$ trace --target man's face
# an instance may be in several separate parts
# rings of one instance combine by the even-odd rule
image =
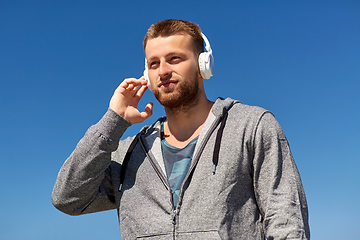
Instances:
[[[153,92],[158,101],[165,107],[172,108],[177,108],[195,103],[199,96],[199,81],[201,78],[198,68],[198,64],[197,57],[193,50],[193,42],[191,36],[187,34],[178,34],[167,37],[160,37],[149,40],[146,46],[145,53],[148,65],[148,73]]]

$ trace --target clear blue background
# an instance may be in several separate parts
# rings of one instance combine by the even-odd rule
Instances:
[[[359,206],[360,190],[359,158],[360,76],[360,2],[355,0],[333,1],[195,1],[35,1],[0,0],[0,163],[0,239],[8,240],[41,239],[120,239],[116,210],[77,217],[68,216],[56,210],[51,204],[50,195],[59,169],[89,126],[97,122],[106,111],[113,92],[125,77],[141,77],[144,64],[142,40],[147,28],[153,23],[166,18],[186,19],[198,23],[211,42],[215,58],[215,76],[205,83],[208,98],[214,100],[219,96],[236,98],[244,103],[264,107],[273,112],[286,133],[306,191],[309,208],[312,239],[358,239],[360,234]],[[150,124],[163,114],[162,107],[156,103],[154,115],[144,123]],[[142,109],[148,101],[157,102],[149,91],[141,102]],[[136,124],[128,130],[127,135],[135,134],[141,126]]]

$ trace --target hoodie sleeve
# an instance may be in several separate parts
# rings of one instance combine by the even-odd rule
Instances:
[[[56,208],[65,213],[72,215],[76,215],[107,210],[116,208],[110,173],[111,153],[117,149],[121,137],[125,131],[131,124],[109,108],[108,110],[98,123],[90,127],[77,145],[75,149],[63,165],[60,170],[53,189],[52,196],[52,203]]]
[[[298,170],[291,153],[288,142],[280,126],[271,113],[267,112],[262,115],[259,121],[254,136],[253,144],[254,148],[254,159],[253,163],[254,169],[254,187],[258,205],[264,219],[264,229],[267,239],[310,239],[308,220],[308,209],[305,195]]]

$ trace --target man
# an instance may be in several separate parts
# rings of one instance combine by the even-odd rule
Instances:
[[[146,64],[145,77],[125,79],[116,90],[110,102],[109,109],[100,121],[89,129],[74,151],[61,168],[52,195],[53,204],[60,210],[71,215],[77,215],[117,208],[122,239],[266,239],[309,239],[308,213],[306,200],[299,174],[283,131],[271,113],[261,108],[242,104],[232,99],[218,99],[215,103],[207,99],[203,83],[204,68],[198,65],[198,58],[204,48],[200,27],[190,22],[177,20],[165,20],[150,26],[144,41]],[[137,108],[138,103],[149,86],[156,98],[165,108],[166,118],[161,118],[149,127],[145,127],[137,136],[118,141],[131,124],[140,123],[152,115],[152,103],[148,104],[142,113]]]

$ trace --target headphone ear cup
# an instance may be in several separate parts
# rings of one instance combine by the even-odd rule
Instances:
[[[148,69],[146,59],[145,60],[145,68],[143,74],[144,77],[147,82],[147,86],[150,91],[152,91],[150,82],[148,74]]]
[[[214,63],[214,59],[212,54],[208,52],[204,52],[200,54],[198,59],[199,67],[201,75],[204,79],[208,79],[212,76],[213,76]]]

